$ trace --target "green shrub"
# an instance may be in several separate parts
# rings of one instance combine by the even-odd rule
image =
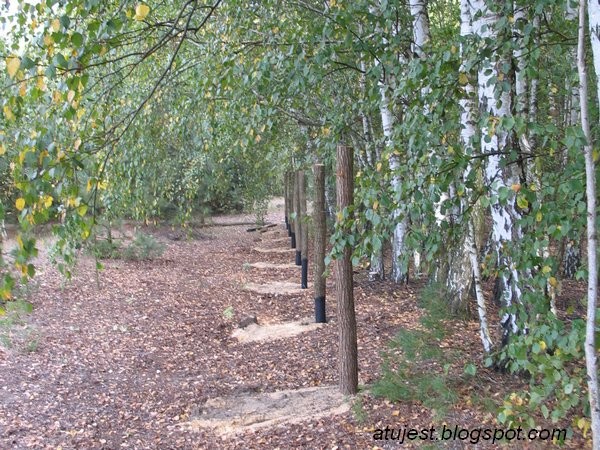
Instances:
[[[136,232],[134,239],[128,246],[123,249],[122,254],[122,258],[129,260],[146,260],[158,258],[164,253],[165,245],[157,240],[151,235],[141,232]]]
[[[129,244],[125,245],[119,240],[115,239],[97,239],[91,244],[90,251],[96,258],[103,259],[147,260],[158,258],[162,255],[165,249],[165,245],[157,240],[151,235],[141,232],[136,232],[133,240]]]
[[[536,418],[540,412],[545,419],[550,419],[553,423],[569,420],[572,426],[579,428],[585,433],[589,427],[589,407],[584,360],[585,321],[578,318],[567,324],[550,313],[539,317],[535,323],[530,323],[526,334],[512,336],[509,344],[501,349],[497,356],[499,360],[512,373],[527,377],[530,383],[527,390],[513,392],[504,399],[504,403],[498,415],[498,421],[509,426],[525,422],[529,427],[536,427]],[[488,358],[486,364],[492,365],[492,358]]]

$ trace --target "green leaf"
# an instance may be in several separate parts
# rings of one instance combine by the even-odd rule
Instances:
[[[75,32],[71,37],[71,43],[76,47],[81,47],[84,41],[83,36],[81,33]]]
[[[475,376],[476,372],[477,372],[477,368],[474,364],[470,363],[469,363],[464,366],[464,373],[471,376]]]

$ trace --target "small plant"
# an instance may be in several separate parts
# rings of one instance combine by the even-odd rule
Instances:
[[[0,305],[0,345],[8,349],[16,348],[29,352],[37,350],[39,343],[39,336],[27,323],[26,316],[32,312],[33,308],[31,303],[21,300],[14,300]]]
[[[91,243],[90,250],[93,256],[99,259],[115,259],[119,258],[120,254],[120,247],[115,240],[102,239],[98,239]]]
[[[356,421],[361,425],[365,423],[368,417],[368,415],[364,408],[364,404],[362,395],[358,394],[353,401],[351,406],[352,412]]]
[[[123,259],[134,260],[146,260],[158,258],[163,254],[165,248],[164,244],[158,241],[151,235],[141,232],[136,232],[134,239],[122,252]]]
[[[114,239],[97,239],[91,244],[90,249],[92,255],[99,259],[115,259],[138,260],[148,260],[160,257],[163,253],[165,248],[164,244],[155,239],[153,236],[142,232],[136,232],[134,238],[129,244],[125,246],[118,240]]]
[[[234,309],[231,305],[224,310],[222,314],[225,319],[229,320],[233,319],[234,313]]]

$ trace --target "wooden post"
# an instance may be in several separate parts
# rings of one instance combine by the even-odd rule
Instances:
[[[295,236],[295,246],[296,250],[295,257],[295,263],[297,266],[301,266],[301,243],[302,239],[301,230],[301,220],[300,197],[300,190],[299,175],[300,171],[295,171],[294,194],[294,208],[296,215],[294,222],[295,228],[294,234]]]
[[[286,171],[284,174],[283,179],[284,189],[283,193],[284,197],[284,221],[286,229],[286,231],[289,230],[289,210],[288,187],[288,177],[289,173]]]
[[[287,177],[285,181],[287,185],[288,195],[288,236],[291,238],[294,231],[292,215],[294,211],[294,187],[293,182],[294,176],[292,171],[288,170]]]
[[[324,166],[321,164],[315,164],[313,169],[314,171],[314,194],[313,213],[314,235],[314,281],[315,313],[315,323],[326,323],[326,281],[324,277],[325,268],[326,236],[325,186]]]
[[[297,248],[296,234],[297,222],[296,197],[297,199],[297,186],[295,180],[295,171],[290,174],[290,184],[289,188],[291,197],[290,210],[291,213],[290,216],[294,216],[291,223],[290,227],[291,233],[290,232],[291,242],[291,248],[293,249]]]
[[[306,184],[306,179],[304,171],[300,170],[298,175],[299,185],[300,208],[301,224],[301,269],[301,288],[305,290],[308,286],[308,225],[306,221],[307,211]]]
[[[339,360],[340,390],[345,395],[351,395],[356,394],[358,385],[358,365],[356,321],[353,294],[353,274],[351,258],[351,250],[350,246],[345,246],[342,256],[337,259],[335,264],[336,270],[336,295],[339,320]],[[351,148],[338,143],[337,150],[337,160],[336,181],[338,221],[342,211],[353,204],[353,152]]]

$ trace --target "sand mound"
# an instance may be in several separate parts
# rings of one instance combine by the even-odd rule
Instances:
[[[297,321],[284,323],[268,324],[261,325],[253,323],[244,328],[239,328],[233,331],[232,336],[236,338],[241,342],[247,342],[266,341],[295,336],[304,332],[311,331],[321,327],[323,323],[314,323],[311,318]]]
[[[285,264],[281,264],[265,262],[257,262],[248,264],[250,268],[251,267],[261,269],[280,269],[295,268],[299,268],[302,266],[298,266],[292,263]]]
[[[280,247],[274,248],[266,248],[255,247],[253,250],[260,253],[286,253],[295,252],[295,249],[287,248],[278,248]]]
[[[342,414],[348,411],[350,407],[336,386],[324,386],[264,393],[243,393],[239,395],[210,399],[192,412],[190,422],[181,425],[186,428],[197,431],[203,428],[208,428],[225,438],[239,432],[286,423],[294,423],[334,415]]]
[[[244,290],[261,294],[281,295],[282,294],[301,294],[306,291],[306,289],[302,289],[299,282],[276,282],[278,281],[262,284],[252,283],[248,283],[244,286]]]

